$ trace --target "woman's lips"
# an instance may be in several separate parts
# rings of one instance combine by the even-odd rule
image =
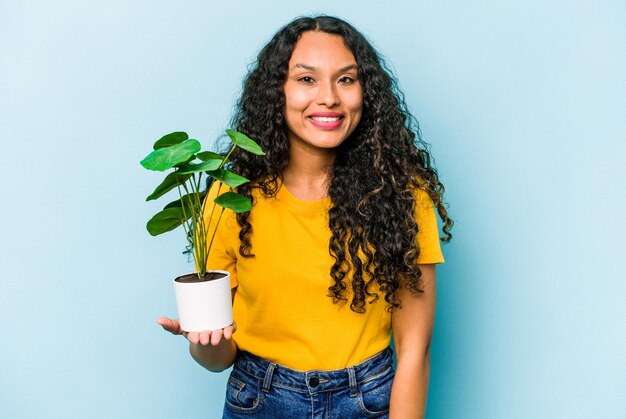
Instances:
[[[344,117],[340,115],[338,116],[323,116],[313,115],[306,118],[313,124],[313,125],[321,129],[328,130],[332,130],[337,128],[341,126],[343,122]]]

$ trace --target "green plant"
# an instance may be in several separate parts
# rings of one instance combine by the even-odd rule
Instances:
[[[229,209],[237,213],[245,212],[251,210],[251,203],[249,199],[233,191],[233,189],[250,181],[228,170],[228,159],[237,146],[256,155],[264,155],[263,149],[251,139],[242,133],[228,129],[226,132],[233,145],[225,156],[209,151],[200,151],[201,145],[196,139],[190,139],[186,132],[174,132],[164,136],[153,144],[153,151],[140,162],[145,169],[164,172],[173,169],[148,197],[146,201],[154,200],[176,188],[180,198],[168,204],[148,221],[147,230],[153,237],[172,230],[182,225],[185,231],[189,247],[195,261],[198,276],[200,280],[206,273],[206,263],[218,225],[225,209]],[[217,206],[221,207],[214,229],[208,242],[209,236],[208,226],[203,215],[205,205],[201,188],[202,174],[208,175],[207,192],[215,180],[221,181],[220,187],[226,184],[232,190],[218,195],[214,201],[207,221],[212,220]]]

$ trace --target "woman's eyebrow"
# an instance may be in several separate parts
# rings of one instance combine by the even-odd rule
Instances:
[[[301,63],[298,63],[294,65],[294,67],[290,70],[293,70],[297,68],[302,68],[310,71],[314,71],[318,68],[317,67]],[[346,66],[339,69],[338,72],[345,72],[350,70],[357,69],[357,64],[353,64]]]

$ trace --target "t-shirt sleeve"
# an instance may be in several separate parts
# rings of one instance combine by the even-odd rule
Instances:
[[[416,190],[415,218],[418,226],[417,240],[420,251],[417,262],[420,264],[437,264],[445,262],[441,249],[436,215],[433,203],[427,192],[421,189]]]
[[[235,288],[238,284],[236,265],[237,259],[237,248],[234,248],[232,237],[237,237],[239,229],[236,219],[232,211],[225,209],[220,220],[220,214],[223,208],[214,204],[214,199],[225,192],[229,191],[228,187],[216,181],[211,187],[204,201],[203,215],[207,229],[207,247],[211,241],[212,235],[215,233],[207,261],[207,270],[224,270],[229,272],[231,277],[231,288]]]

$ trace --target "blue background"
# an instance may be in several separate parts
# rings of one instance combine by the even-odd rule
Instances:
[[[164,334],[154,321],[157,316],[176,314],[171,279],[193,268],[180,253],[184,243],[182,231],[151,239],[144,224],[163,204],[143,202],[161,178],[138,165],[161,134],[183,129],[209,146],[226,126],[248,65],[275,31],[297,15],[319,12],[336,13],[362,30],[389,61],[433,151],[456,222],[454,242],[443,249],[448,262],[439,269],[439,298],[428,409],[428,418],[626,418],[626,324],[624,259],[626,76],[626,4],[621,1],[422,1],[266,2],[118,1],[0,1],[0,119],[2,160],[0,223],[0,418],[215,418],[221,413],[226,374],[208,374],[189,357],[185,340]]]

